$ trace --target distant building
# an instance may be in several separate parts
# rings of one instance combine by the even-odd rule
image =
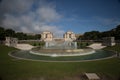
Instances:
[[[53,34],[51,32],[47,31],[46,31],[42,33],[41,36],[41,40],[46,41],[52,41],[53,39]]]
[[[47,41],[72,41],[76,40],[76,38],[75,33],[74,33],[71,31],[66,32],[63,36],[63,38],[53,38],[53,33],[49,32],[50,31],[46,31],[42,33],[41,36],[41,40],[46,42]]]
[[[41,40],[44,41],[45,41],[45,47],[47,48],[51,46],[58,46],[56,47],[60,46],[59,47],[63,45],[66,45],[70,47],[71,46],[75,48],[77,48],[77,43],[72,41],[76,40],[75,34],[74,33],[70,31],[66,32],[63,36],[63,38],[53,38],[53,34],[51,32],[47,31],[46,31],[42,33],[41,36]]]
[[[63,37],[65,41],[72,41],[76,40],[75,32],[74,34],[72,31],[69,31],[67,32],[63,35]]]
[[[5,45],[15,47],[17,46],[18,40],[17,38],[7,37],[6,38]]]
[[[102,45],[105,46],[114,46],[115,44],[115,38],[113,37],[107,37],[103,38],[103,40]]]

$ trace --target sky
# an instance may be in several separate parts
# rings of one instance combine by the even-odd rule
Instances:
[[[82,34],[86,32],[95,30],[96,31],[100,31],[100,32],[109,30],[114,28],[118,25],[120,24],[120,0],[0,0],[0,26],[1,26],[7,29],[10,28],[18,32],[23,31],[21,32],[30,33],[40,33],[44,31],[49,31],[53,32],[55,36],[59,37],[65,33],[67,31],[72,31],[77,34]]]

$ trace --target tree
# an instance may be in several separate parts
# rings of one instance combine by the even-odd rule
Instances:
[[[85,32],[82,39],[87,40],[99,40],[101,36],[99,31],[92,31],[90,32]]]
[[[114,32],[115,30],[114,34],[115,33],[114,35],[117,40],[120,40],[120,25],[119,25],[115,28]]]
[[[35,37],[35,39],[40,40],[41,36],[40,34],[36,34]]]
[[[5,32],[4,28],[0,27],[0,41],[5,40]]]
[[[5,35],[8,37],[14,37],[15,35],[15,31],[11,29],[6,29],[5,31]]]
[[[26,40],[27,39],[27,35],[22,32],[18,32],[17,34],[16,32],[16,37],[20,40]]]
[[[117,27],[111,30],[107,31],[101,33],[102,37],[115,37],[116,40],[120,40],[120,25],[117,26]]]

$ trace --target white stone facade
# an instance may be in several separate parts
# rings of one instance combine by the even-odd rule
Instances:
[[[5,45],[15,47],[17,46],[18,40],[17,38],[7,37],[6,36],[6,41]]]
[[[41,34],[42,38],[41,39],[46,42],[47,41],[52,41],[53,39],[53,34],[51,32],[47,31],[46,31]]]
[[[63,36],[65,41],[72,41],[76,40],[75,33],[74,33],[70,31],[66,32]]]
[[[44,32],[40,35],[43,37],[40,39],[46,42],[53,41],[57,40],[55,39],[57,38],[53,38],[53,34],[51,32],[47,31]],[[71,41],[69,42],[76,40],[75,33],[74,33],[70,31],[69,31],[64,34],[62,39],[56,39],[58,40]]]

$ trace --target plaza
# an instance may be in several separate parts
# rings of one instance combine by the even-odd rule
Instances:
[[[92,0],[94,1],[86,0],[0,0],[0,80],[120,80],[120,9],[120,0]]]

